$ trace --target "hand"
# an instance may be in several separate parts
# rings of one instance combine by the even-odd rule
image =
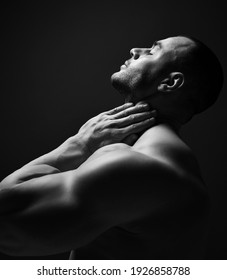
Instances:
[[[134,107],[133,103],[127,103],[123,105],[106,112],[100,114],[87,121],[80,129],[77,135],[77,137],[83,145],[85,145],[91,155],[93,153],[98,149],[106,145],[117,143],[125,143],[129,145],[133,145],[138,138],[137,133],[141,133],[154,125],[155,123],[156,110],[150,111],[149,105],[143,102],[139,102]]]

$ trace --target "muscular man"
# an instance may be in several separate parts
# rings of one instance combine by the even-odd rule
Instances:
[[[72,137],[55,150],[29,163],[9,176],[1,182],[0,201],[0,250],[8,255],[21,256],[52,254],[72,250],[71,259],[197,259],[202,257],[203,237],[209,210],[209,201],[207,191],[201,176],[197,162],[190,148],[184,143],[179,134],[181,126],[214,103],[221,89],[223,76],[220,65],[214,54],[199,41],[185,36],[177,36],[155,42],[151,48],[136,48],[131,50],[131,59],[127,60],[119,72],[113,74],[111,78],[112,84],[125,98],[125,105],[101,114],[90,120]],[[157,119],[155,111],[150,111],[148,107],[157,109]]]

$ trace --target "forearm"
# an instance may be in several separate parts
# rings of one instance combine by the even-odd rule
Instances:
[[[54,150],[30,162],[23,167],[25,167],[45,165],[53,168],[60,172],[76,169],[87,160],[90,155],[103,146],[115,143],[123,142],[131,146],[135,142],[137,138],[136,134],[149,128],[154,122],[155,111],[150,112],[147,104],[138,104],[134,106],[130,104],[125,104],[112,110],[102,113],[86,122],[80,129],[77,134],[67,139],[64,143]]]
[[[12,188],[19,183],[29,180],[33,178],[41,177],[47,175],[59,173],[71,170],[76,169],[85,161],[86,161],[90,154],[79,138],[80,137],[76,135],[67,139],[64,143],[54,150],[30,162],[14,172],[8,176],[1,182],[0,186],[0,190],[3,189]]]
[[[85,161],[86,161],[90,154],[88,150],[80,138],[79,135],[75,135],[75,136],[68,138],[64,143],[54,150],[28,163],[26,166],[31,165],[29,166],[36,165],[48,165],[53,167],[57,169],[61,172],[72,170],[77,168]]]

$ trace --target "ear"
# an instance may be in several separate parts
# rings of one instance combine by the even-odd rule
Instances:
[[[176,90],[181,87],[184,83],[184,77],[183,73],[179,72],[171,72],[168,77],[161,81],[161,82],[158,86],[158,91],[165,92],[170,92]]]

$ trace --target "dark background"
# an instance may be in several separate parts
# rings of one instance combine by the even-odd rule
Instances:
[[[57,1],[43,3],[38,0],[36,4],[7,2],[1,10],[2,67],[1,84],[1,142],[0,149],[1,163],[0,180],[29,161],[53,149],[63,142],[66,138],[76,133],[82,124],[91,117],[103,111],[120,105],[123,101],[116,91],[111,87],[110,80],[111,74],[119,70],[119,66],[129,57],[129,50],[133,47],[150,47],[154,40],[185,33],[194,36],[200,39],[214,50],[223,65],[225,76],[227,67],[226,54],[227,47],[226,38],[226,11],[224,7],[224,1],[144,1],[139,1]],[[226,159],[227,155],[226,143],[227,138],[226,113],[227,100],[224,87],[220,97],[215,105],[200,116],[195,117],[184,129],[183,134],[186,141],[193,149],[199,161],[203,175],[211,194],[213,205],[206,255],[206,259],[227,259],[227,201]],[[63,258],[68,256],[63,254],[44,258]],[[9,258],[2,255],[2,259]]]

